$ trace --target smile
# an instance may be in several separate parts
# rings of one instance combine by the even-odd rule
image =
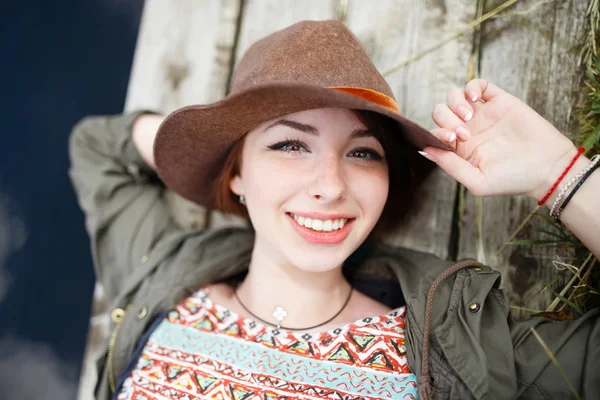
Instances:
[[[291,214],[296,222],[300,225],[315,231],[334,231],[343,228],[348,220],[348,218],[333,219],[323,220],[307,218]]]
[[[322,220],[298,216],[291,213],[286,213],[289,217],[290,222],[294,230],[306,241],[313,244],[336,244],[342,242],[349,234],[353,226],[354,218],[349,219],[345,218]]]

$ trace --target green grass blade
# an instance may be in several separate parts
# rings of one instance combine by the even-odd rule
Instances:
[[[565,236],[561,235],[563,234],[551,232],[540,228],[536,228],[537,232],[546,234],[562,240],[567,241],[569,237]]]
[[[551,290],[553,294],[563,302],[568,305],[580,315],[583,315],[583,312],[580,307],[560,294],[552,290]]]
[[[591,68],[587,68],[585,72],[586,77],[588,80],[588,81],[593,83],[597,86],[600,86],[600,84],[595,78],[595,76],[593,71]]]
[[[569,243],[564,241],[550,240],[519,240],[515,241],[507,242],[509,243],[507,244],[520,246],[539,245],[550,245],[567,243]]]
[[[583,141],[582,145],[586,150],[586,152],[593,148],[596,145],[600,144],[600,126],[599,126]]]
[[[538,216],[543,219],[547,222],[552,226],[561,232],[562,235],[566,236],[570,236],[570,234],[557,222],[553,220],[550,216],[542,214],[535,214]]]

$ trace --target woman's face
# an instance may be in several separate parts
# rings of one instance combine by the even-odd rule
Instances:
[[[336,108],[321,108],[292,114],[263,123],[248,133],[243,148],[241,174],[232,179],[230,186],[234,193],[244,195],[251,220],[256,232],[255,250],[267,255],[273,262],[290,264],[307,271],[327,271],[340,266],[367,237],[379,219],[387,199],[389,186],[388,167],[382,145],[349,110]]]

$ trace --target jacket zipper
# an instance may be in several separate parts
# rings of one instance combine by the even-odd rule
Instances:
[[[115,381],[113,367],[113,361],[114,347],[116,343],[116,339],[123,319],[131,307],[131,303],[126,309],[118,308],[114,309],[111,313],[111,319],[115,325],[112,332],[110,337],[107,355],[108,369],[108,377],[110,389],[112,394],[114,394],[116,390],[116,386]]]

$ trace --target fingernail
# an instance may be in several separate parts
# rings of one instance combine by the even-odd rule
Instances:
[[[470,138],[470,133],[467,128],[463,127],[464,126],[460,126],[455,129],[456,132],[462,140],[466,140]]]
[[[417,152],[431,161],[434,161],[433,157],[429,154],[423,151],[419,151]]]
[[[476,102],[478,97],[478,96],[477,92],[473,91],[470,91],[469,94],[469,96],[472,101],[472,102]]]
[[[453,143],[456,138],[457,137],[455,133],[453,132],[449,135],[448,142]]]
[[[471,111],[467,108],[463,106],[462,106],[458,108],[465,121],[470,121],[473,115]]]

